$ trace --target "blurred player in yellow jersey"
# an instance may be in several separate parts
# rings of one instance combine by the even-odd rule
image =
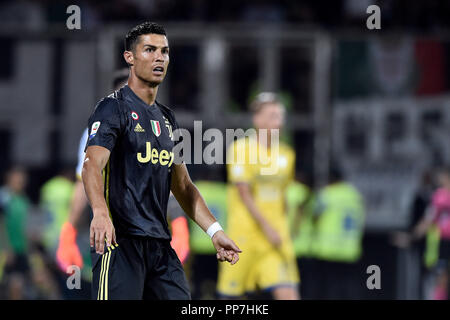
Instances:
[[[227,210],[228,233],[243,251],[239,264],[231,265],[220,264],[217,291],[219,298],[242,298],[247,294],[258,290],[270,292],[274,299],[286,300],[299,299],[298,287],[299,277],[292,243],[290,237],[285,202],[285,192],[287,185],[294,179],[295,163],[295,154],[292,148],[278,141],[278,130],[282,128],[284,120],[284,107],[274,93],[260,93],[251,104],[255,134],[238,139],[227,149],[227,168],[229,184]]]

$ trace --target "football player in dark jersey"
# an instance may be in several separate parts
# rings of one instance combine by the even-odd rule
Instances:
[[[207,207],[202,197],[190,178],[185,165],[174,160],[173,148],[178,143],[174,138],[174,131],[179,128],[172,110],[156,101],[158,86],[164,79],[169,62],[169,45],[164,28],[158,24],[147,22],[133,28],[126,34],[124,57],[130,68],[128,84],[99,102],[88,122],[89,134],[82,174],[83,182],[93,213],[90,231],[90,237],[93,268],[93,295],[98,299],[190,299],[190,294],[183,268],[175,252],[170,245],[171,238],[166,219],[168,198],[171,190],[187,215],[197,223],[211,237],[219,261],[237,262],[241,251],[225,233]]]

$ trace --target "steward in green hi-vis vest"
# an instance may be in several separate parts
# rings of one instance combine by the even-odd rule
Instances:
[[[69,216],[70,207],[74,190],[74,182],[62,175],[58,175],[50,179],[42,186],[40,194],[40,204],[46,215],[46,222],[43,236],[44,240],[44,244],[48,252],[55,256],[62,225],[68,220]],[[79,244],[80,250],[83,257],[83,267],[81,270],[81,278],[86,281],[91,281],[92,277],[92,268],[91,258],[89,250],[89,246],[83,246]]]
[[[48,251],[54,254],[58,245],[59,237],[62,226],[68,219],[74,184],[74,182],[63,176],[55,176],[44,184],[41,189],[40,198],[41,206],[45,213],[47,218],[46,220],[46,224],[43,236],[44,240],[44,244]]]
[[[211,212],[215,217],[224,229],[226,232],[226,212],[227,190],[227,186],[224,182],[208,181],[196,181],[195,183]],[[190,248],[194,254],[210,254],[214,255],[216,251],[209,236],[191,219],[188,219],[190,226]]]
[[[296,181],[289,185],[286,192],[286,196],[288,216],[288,220],[291,232],[296,257],[306,257],[310,255],[311,251],[310,247],[311,245],[311,239],[313,231],[312,210],[311,205],[313,201],[310,189],[305,185]]]
[[[355,262],[360,258],[362,251],[362,240],[365,214],[363,200],[359,192],[351,185],[345,182],[337,182],[324,187],[318,194],[316,207],[314,211],[315,229],[314,236],[312,242],[312,252],[315,258],[337,262],[345,262],[350,263]]]

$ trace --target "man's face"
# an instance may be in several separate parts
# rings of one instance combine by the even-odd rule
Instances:
[[[159,85],[163,80],[166,74],[169,62],[169,52],[168,41],[165,35],[153,34],[140,35],[132,53],[132,63],[136,76],[140,79],[153,85]]]
[[[257,129],[269,129],[267,130],[276,129],[281,129],[283,125],[284,121],[284,110],[279,103],[266,103],[258,113],[254,115],[254,124]]]

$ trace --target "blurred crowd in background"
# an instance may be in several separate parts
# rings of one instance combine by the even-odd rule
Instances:
[[[56,252],[60,239],[61,228],[68,219],[74,188],[73,172],[68,170],[52,178],[43,185],[40,191],[41,197],[37,208],[33,209],[25,190],[27,179],[27,169],[15,166],[6,171],[5,183],[0,190],[1,217],[0,285],[1,299],[90,299],[91,266],[88,245],[89,211],[79,225],[77,242],[83,257],[81,288],[71,290],[67,284],[68,275],[57,266]],[[364,293],[367,289],[364,274],[365,265],[361,261],[364,254],[363,240],[365,212],[363,197],[351,183],[345,181],[340,170],[333,166],[328,184],[322,188],[315,190],[303,182],[300,173],[287,189],[286,198],[286,211],[301,279],[299,290],[302,299],[362,299],[367,297]],[[426,171],[410,206],[411,218],[407,229],[390,234],[392,246],[403,248],[411,246],[420,257],[420,274],[416,280],[419,285],[419,298],[442,300],[448,299],[449,238],[447,210],[450,198],[450,168],[439,168]],[[208,236],[193,222],[189,221],[189,241],[185,248],[188,253],[187,259],[183,261],[191,287],[193,299],[216,299],[217,265],[215,250]],[[212,212],[223,226],[227,226],[227,183],[214,179],[215,173],[207,170],[203,180],[197,180],[196,184]],[[255,292],[247,296],[251,299],[271,299],[265,292]],[[425,220],[430,222],[422,231],[416,231]],[[171,205],[168,210],[178,210]]]
[[[0,193],[0,299],[90,299],[89,210],[83,215],[77,239],[83,261],[81,290],[69,290],[66,284],[67,276],[57,265],[55,258],[61,228],[67,219],[74,189],[76,157],[79,139],[95,102],[106,93],[97,81],[109,82],[110,76],[102,62],[112,71],[123,67],[122,50],[123,30],[145,20],[153,20],[176,27],[177,22],[185,26],[186,34],[171,42],[171,65],[161,99],[173,108],[181,125],[192,131],[192,120],[206,120],[205,127],[249,127],[247,104],[259,89],[278,91],[289,113],[283,137],[296,151],[296,182],[288,187],[286,207],[301,278],[300,294],[303,299],[448,299],[447,221],[450,217],[449,197],[450,133],[450,38],[446,33],[449,29],[450,3],[444,0],[412,1],[393,0],[287,1],[160,1],[121,0],[105,1],[1,0],[0,5],[0,44],[12,50],[2,50],[0,57],[11,62],[0,66],[0,101],[9,101],[0,105],[0,151],[1,188]],[[210,240],[198,227],[190,223],[189,255],[184,265],[194,299],[216,299],[217,263]],[[188,165],[190,172],[212,212],[226,229],[226,166]],[[277,51],[271,51],[271,42],[241,40],[226,45],[228,28],[220,28],[220,23],[230,23],[248,32],[246,22],[265,28],[269,25],[284,26],[283,33],[308,34],[283,46],[283,37],[278,38]],[[93,33],[79,41],[63,34],[47,37],[46,30],[65,29],[67,5],[78,4],[82,11],[82,30]],[[376,3],[381,7],[382,29],[376,38],[366,29],[367,7]],[[382,273],[382,290],[368,290],[366,281],[368,265],[380,266]],[[104,39],[103,26],[127,25],[110,38],[112,57],[105,58],[105,48],[98,44]],[[191,40],[202,23],[219,29],[204,45]],[[341,239],[352,236],[348,246],[336,247],[332,239],[338,234]],[[317,168],[326,162],[326,175]],[[228,117],[219,118],[214,110],[219,110]],[[316,36],[305,29],[324,32]],[[224,59],[220,54],[225,45],[227,54]],[[217,59],[209,59],[211,52]]]
[[[94,28],[100,26],[104,23],[146,20],[149,16],[156,21],[178,22],[182,21],[211,23],[232,22],[298,23],[326,28],[359,27],[361,18],[365,16],[365,9],[372,4],[378,4],[383,12],[383,21],[386,27],[404,29],[421,32],[434,32],[448,29],[450,25],[447,18],[450,13],[450,5],[445,0],[419,1],[412,2],[404,0],[342,0],[329,2],[325,0],[313,1],[314,0],[299,1],[283,0],[279,1],[261,0],[254,0],[242,1],[235,0],[212,2],[205,0],[178,1],[174,0],[137,0],[91,1],[85,0],[76,2],[84,9],[83,26],[87,28]],[[1,0],[0,5],[1,25],[39,30],[46,29],[49,25],[66,21],[65,9],[74,2],[66,0],[61,1],[53,0],[23,0],[15,1]]]

